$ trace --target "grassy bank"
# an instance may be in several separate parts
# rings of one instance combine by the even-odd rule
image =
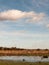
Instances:
[[[0,65],[49,65],[49,62],[38,62],[34,63],[30,62],[22,62],[10,61],[0,61]]]

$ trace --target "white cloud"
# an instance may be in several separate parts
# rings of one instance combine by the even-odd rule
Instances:
[[[46,27],[49,28],[49,24],[46,24]]]
[[[0,20],[16,20],[22,18],[24,16],[24,12],[17,10],[7,10],[9,11],[0,12]]]
[[[0,20],[17,20],[22,18],[26,18],[31,20],[32,21],[38,21],[42,20],[45,15],[44,13],[37,13],[33,11],[28,12],[24,12],[19,10],[10,10],[6,11],[0,12]]]
[[[40,14],[35,13],[37,14],[32,15],[30,21],[33,22],[38,22],[42,20],[44,18],[45,14],[43,13],[38,13]]]

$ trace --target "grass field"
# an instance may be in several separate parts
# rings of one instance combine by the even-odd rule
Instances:
[[[10,61],[0,61],[0,65],[49,65],[49,62],[33,62],[35,63],[29,62],[22,62]]]

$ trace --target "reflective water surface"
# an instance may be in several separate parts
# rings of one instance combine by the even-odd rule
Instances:
[[[20,61],[33,62],[49,62],[49,57],[47,58],[42,58],[42,56],[0,56],[0,60],[11,60],[16,61]]]

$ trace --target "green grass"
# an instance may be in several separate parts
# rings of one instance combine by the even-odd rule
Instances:
[[[0,65],[49,65],[49,62],[33,62],[35,63],[31,62],[22,62],[10,61],[0,61]]]

